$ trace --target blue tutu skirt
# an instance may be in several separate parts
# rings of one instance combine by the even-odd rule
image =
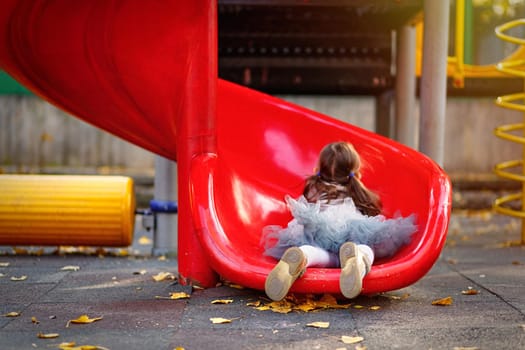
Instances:
[[[390,257],[402,246],[410,242],[412,234],[416,232],[415,215],[404,217],[400,216],[388,219],[381,215],[375,216],[367,216],[360,213],[351,198],[346,198],[341,204],[322,206],[321,202],[309,203],[303,195],[296,200],[288,196],[285,199],[293,217],[286,228],[277,225],[265,226],[262,237],[265,249],[265,255],[280,259],[286,249],[306,245],[310,245],[320,247],[332,253],[339,254],[339,247],[346,242],[352,242],[366,245],[372,248],[376,258]]]

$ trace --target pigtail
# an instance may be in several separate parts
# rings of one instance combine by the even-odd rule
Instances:
[[[319,173],[310,176],[306,179],[306,183],[303,192],[303,194],[307,201],[313,203],[320,199],[321,195],[325,194],[328,190],[328,186],[324,183]]]
[[[366,188],[366,187],[356,176],[351,176],[347,185],[347,189],[349,194],[353,199],[354,203],[359,211],[363,214],[369,216],[375,216],[380,214],[382,206],[378,195]]]

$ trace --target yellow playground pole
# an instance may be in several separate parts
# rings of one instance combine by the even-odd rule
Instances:
[[[522,145],[522,159],[511,160],[497,164],[495,167],[495,173],[501,177],[521,182],[522,184],[522,192],[509,195],[497,199],[494,203],[495,212],[520,218],[522,222],[521,229],[521,239],[520,244],[525,246],[525,202],[523,194],[525,190],[525,95],[524,91],[512,94],[503,96],[497,98],[496,105],[522,112],[522,122],[500,126],[496,128],[494,132],[496,136]],[[504,73],[525,79],[525,59],[512,59],[498,64],[497,69]],[[519,19],[504,24],[496,28],[496,34],[500,39],[523,46],[525,45],[525,39],[514,37],[504,33],[509,29],[520,26],[525,26],[525,19]],[[521,201],[521,207],[519,210],[508,207],[506,204],[515,201]]]
[[[132,243],[135,209],[135,197],[132,178],[119,176],[55,175],[0,175],[0,245],[43,245],[94,246],[128,246]]]

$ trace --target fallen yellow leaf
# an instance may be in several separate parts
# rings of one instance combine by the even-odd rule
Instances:
[[[41,323],[37,320],[37,318],[33,316],[32,318],[31,316],[31,320],[33,324],[37,324]]]
[[[470,287],[466,290],[463,290],[461,293],[464,295],[475,295],[479,294],[479,291],[474,289]]]
[[[102,316],[93,318],[91,318],[87,315],[82,315],[77,318],[78,319],[69,320],[66,325],[66,328],[70,326],[69,325],[70,323],[79,324],[87,324],[92,323],[100,320],[104,318]]]
[[[330,323],[328,322],[311,322],[313,323],[309,323],[305,326],[311,327],[318,328],[329,328]]]
[[[318,308],[331,309],[347,309],[349,308],[351,304],[338,304],[337,299],[332,295],[328,294],[324,294],[319,301],[314,301],[314,305]]]
[[[182,299],[190,298],[190,295],[184,292],[172,292],[174,293],[170,293],[170,299],[175,299],[173,300]]]
[[[379,306],[372,306],[368,308],[371,310],[374,311],[380,310],[382,308]]]
[[[213,304],[229,304],[233,302],[233,299],[216,299],[218,300],[214,300],[210,303]]]
[[[0,267],[6,267],[10,266],[10,263],[8,262],[0,262]]]
[[[270,302],[266,304],[262,304],[260,301],[248,303],[247,306],[253,306],[258,310],[263,311],[270,310],[274,312],[286,314],[292,311],[299,311],[308,312],[320,309],[345,309],[349,308],[351,304],[338,304],[336,298],[329,294],[325,294],[318,300],[312,295],[308,295],[298,298],[293,295],[289,295],[285,300]]]
[[[13,250],[14,254],[17,255],[26,255],[28,254],[28,250],[24,248],[22,248],[14,247]]]
[[[69,266],[65,266],[60,269],[63,271],[76,271],[80,270],[80,266],[79,266],[67,265]]]
[[[64,350],[101,350],[106,349],[99,346],[91,345],[82,345],[76,346],[75,342],[72,342],[68,343],[63,343],[59,345],[59,349]]]
[[[168,272],[161,272],[156,275],[155,274],[152,278],[157,282],[168,280],[174,280],[175,278],[175,277],[172,273]]]
[[[261,305],[263,306],[259,306],[255,307],[256,310],[263,311],[271,310],[270,306],[266,305]]]
[[[223,283],[225,284],[225,285],[231,288],[237,289],[239,290],[243,290],[245,287],[241,285],[232,283],[227,281]]]
[[[126,257],[130,255],[130,251],[126,248],[122,249],[118,249],[117,251],[111,252],[112,255],[118,257]],[[98,348],[100,348],[99,346]]]
[[[292,311],[292,304],[286,300],[281,300],[283,301],[275,301],[268,304],[267,306],[269,306],[272,311],[278,313],[286,314]]]
[[[260,300],[256,300],[258,301],[249,302],[245,305],[249,306],[258,307],[261,305],[261,301]]]
[[[43,339],[51,339],[59,337],[59,334],[57,333],[46,333],[48,334],[40,333],[40,331],[37,335],[38,338]]]
[[[400,300],[407,299],[410,295],[411,294],[407,293],[400,296],[394,295],[383,295],[390,299],[395,300]]]
[[[314,303],[310,302],[306,301],[308,302],[305,302],[295,306],[294,309],[299,310],[305,312],[309,312],[313,310],[317,309],[317,307]]]
[[[362,309],[365,307],[361,305],[357,305],[357,304],[352,307],[355,309]]]
[[[213,317],[215,318],[210,318],[210,320],[212,323],[213,324],[220,324],[231,323],[232,321],[232,319],[227,319],[219,317]]]
[[[9,279],[12,281],[23,281],[27,279],[28,277],[26,275],[22,275],[24,276],[16,277],[14,276]]]
[[[168,299],[172,300],[185,299],[190,298],[190,295],[184,292],[173,292],[167,297],[157,296],[154,298],[159,299]]]
[[[363,337],[359,336],[342,336],[341,339],[342,342],[346,344],[355,344],[363,341],[364,339]]]
[[[8,313],[3,315],[3,316],[8,317],[17,317],[21,315],[21,313],[19,312],[10,312]]]
[[[444,298],[432,301],[432,305],[441,306],[448,306],[452,305],[453,301],[452,297],[449,296]]]
[[[152,243],[152,241],[149,237],[145,236],[141,236],[138,240],[138,243],[141,245],[148,245]]]

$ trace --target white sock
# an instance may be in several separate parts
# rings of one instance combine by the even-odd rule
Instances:
[[[357,245],[357,247],[359,251],[363,256],[367,258],[368,262],[370,262],[370,267],[373,263],[374,259],[374,253],[372,249],[369,246],[365,245]],[[361,271],[363,271],[361,278],[363,278],[366,274],[366,265],[363,259],[360,259],[358,262],[362,267]]]
[[[337,266],[338,262],[338,258],[336,255],[329,252],[321,248],[309,245],[304,245],[299,247],[305,255],[307,259],[307,267],[313,267],[311,266],[320,267],[333,267]]]

